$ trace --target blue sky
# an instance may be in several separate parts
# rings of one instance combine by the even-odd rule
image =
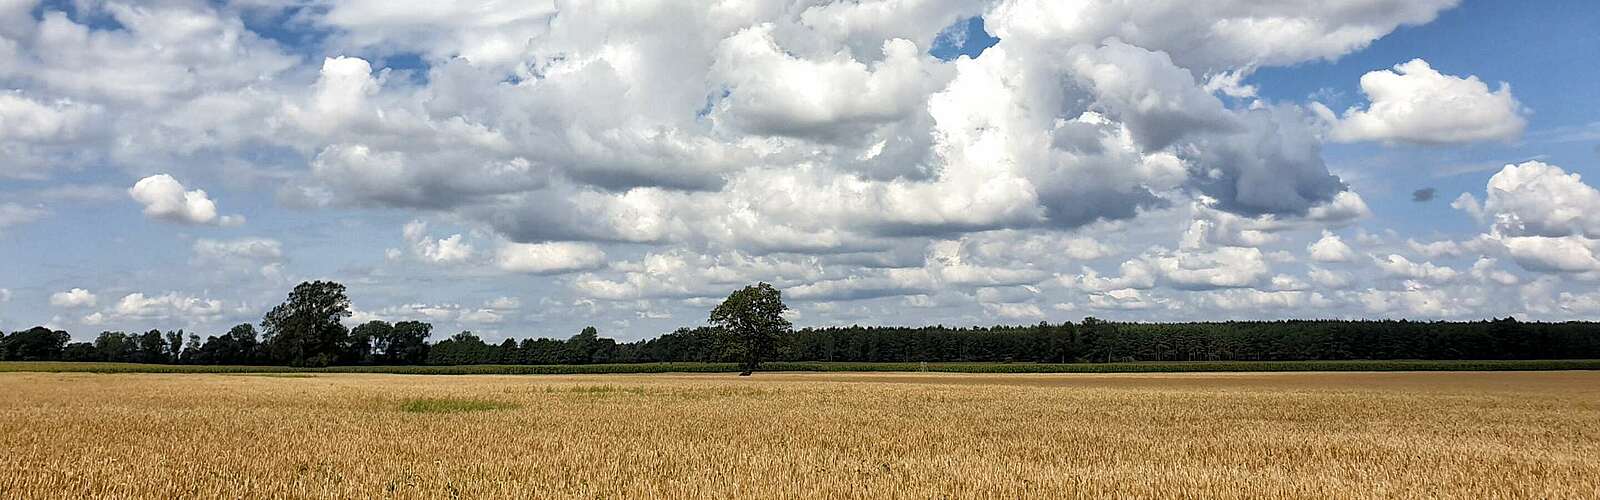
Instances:
[[[759,2],[713,10],[642,1],[615,9],[467,1],[408,9],[377,1],[22,1],[0,6],[0,330],[47,324],[86,340],[101,330],[186,329],[209,335],[258,318],[300,280],[333,279],[349,285],[358,321],[422,319],[447,332],[470,329],[487,337],[568,336],[587,324],[629,340],[702,323],[715,299],[744,284],[769,280],[785,291],[797,325],[1029,323],[1099,317],[1148,321],[1331,317],[1588,319],[1600,316],[1600,221],[1599,173],[1600,9],[1581,1],[1531,2],[1348,0],[1299,7],[1224,0],[1195,2],[1187,8],[1053,1]]]

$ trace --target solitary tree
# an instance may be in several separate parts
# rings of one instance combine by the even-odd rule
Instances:
[[[710,313],[709,324],[720,328],[728,339],[732,354],[742,362],[742,376],[747,376],[757,369],[762,361],[773,355],[777,338],[791,327],[791,323],[781,315],[788,309],[781,301],[781,292],[768,283],[763,282],[734,292]]]
[[[346,347],[348,332],[341,322],[342,318],[350,316],[350,303],[343,285],[332,281],[315,281],[298,284],[284,303],[275,307],[264,316],[262,323],[265,343],[275,359],[297,366],[326,366],[335,362]]]

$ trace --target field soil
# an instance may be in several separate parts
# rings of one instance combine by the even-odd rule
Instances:
[[[852,498],[1270,497],[1275,498],[1600,498],[1600,371],[1490,372],[1071,374],[801,373],[516,376],[344,374],[174,374],[0,373],[0,498],[139,497],[479,498],[483,497]]]

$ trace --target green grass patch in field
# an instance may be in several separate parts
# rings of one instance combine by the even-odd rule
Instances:
[[[435,398],[410,399],[401,405],[401,411],[415,413],[454,413],[484,411],[517,408],[513,404],[488,400],[470,399]]]

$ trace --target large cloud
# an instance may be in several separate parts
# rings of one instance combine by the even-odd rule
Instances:
[[[1520,265],[1528,270],[1554,272],[1581,272],[1600,271],[1600,259],[1596,258],[1595,248],[1600,248],[1600,242],[1580,237],[1553,237],[1532,236],[1528,237],[1506,237],[1504,242],[1512,258]]]
[[[1467,212],[1489,226],[1487,232],[1470,242],[1476,251],[1501,249],[1525,270],[1553,273],[1581,273],[1600,272],[1600,224],[1593,215],[1600,207],[1600,191],[1583,182],[1580,174],[1567,172],[1560,167],[1536,161],[1505,166],[1488,181],[1484,201],[1466,192],[1452,205]]]
[[[69,99],[60,99],[53,102],[41,102],[14,91],[0,93],[0,153],[5,153],[6,160],[0,163],[0,176],[26,178],[43,178],[49,168],[61,164],[74,164],[84,153],[73,151],[71,145],[94,132],[94,119],[103,112],[100,106],[85,104]]]
[[[1463,78],[1440,73],[1421,58],[1394,66],[1392,71],[1381,70],[1368,73],[1360,79],[1361,89],[1372,102],[1367,109],[1350,108],[1333,126],[1332,138],[1343,141],[1370,140],[1427,144],[1443,144],[1490,140],[1512,140],[1520,137],[1526,125],[1521,106],[1504,83],[1494,92],[1474,75]]]
[[[1019,0],[999,3],[987,17],[989,25],[1002,40],[1015,37],[1039,39],[1050,43],[1093,44],[1111,38],[1170,54],[1182,65],[1201,70],[1290,64],[1311,60],[1332,59],[1359,49],[1400,26],[1428,23],[1442,10],[1454,6],[1459,0],[1432,0],[1410,1],[1362,0],[1259,2],[1248,0],[1221,0],[1197,2],[1104,2],[1089,0]]]
[[[719,43],[716,60],[708,76],[723,83],[726,95],[718,103],[718,116],[748,132],[761,135],[809,137],[833,141],[847,139],[858,140],[876,125],[904,120],[909,114],[923,109],[925,96],[944,84],[950,72],[908,40],[896,39],[884,42],[884,58],[869,67],[843,52],[831,58],[814,61],[794,57],[777,45],[773,37],[774,25],[769,23],[742,30]]]
[[[1600,218],[1593,215],[1600,212],[1600,191],[1583,182],[1580,174],[1567,172],[1557,166],[1535,161],[1505,166],[1489,180],[1485,199],[1481,209],[1497,231],[1511,235],[1526,235],[1554,237],[1576,235],[1600,239]]]
[[[0,163],[0,177],[35,179],[46,178],[52,169],[63,166],[77,166],[88,161],[95,153],[75,147],[78,142],[92,136],[98,132],[95,120],[102,112],[101,106],[84,104],[70,99],[60,99],[53,102],[43,102],[25,97],[18,92],[0,93],[0,151],[7,159]]]

